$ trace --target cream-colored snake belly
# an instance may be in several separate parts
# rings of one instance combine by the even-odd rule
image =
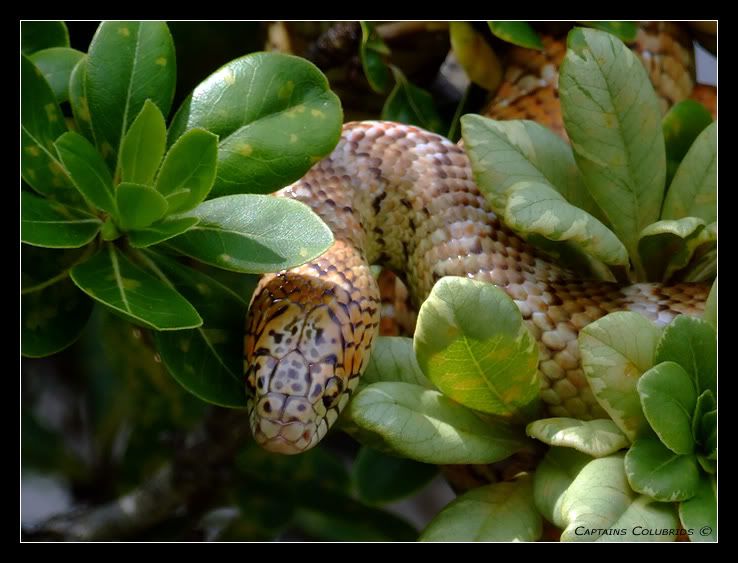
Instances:
[[[517,304],[540,349],[541,396],[550,415],[583,418],[607,417],[592,396],[580,365],[577,337],[579,329],[613,310],[634,310],[663,325],[679,314],[702,314],[709,287],[704,284],[664,285],[647,283],[629,285],[577,279],[572,273],[550,262],[545,256],[504,226],[489,208],[473,180],[469,161],[463,149],[441,136],[411,126],[387,122],[348,123],[334,152],[316,165],[303,178],[277,194],[307,203],[332,228],[336,243],[321,257],[297,268],[263,277],[254,295],[246,325],[245,360],[250,422],[255,440],[267,450],[291,454],[306,451],[323,438],[349,400],[368,361],[373,342],[379,331],[381,301],[377,284],[370,271],[370,264],[380,264],[399,273],[406,281],[415,302],[420,304],[442,276],[462,276],[493,283],[503,288]]]

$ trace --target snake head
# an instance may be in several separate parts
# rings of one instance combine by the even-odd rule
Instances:
[[[286,454],[301,453],[316,445],[325,435],[349,400],[367,361],[374,333],[366,328],[368,323],[352,321],[352,315],[362,317],[357,303],[340,287],[317,276],[291,271],[263,277],[254,295],[247,319],[245,346],[245,366],[249,419],[253,436],[258,444],[269,451]],[[377,317],[373,326],[379,326]]]

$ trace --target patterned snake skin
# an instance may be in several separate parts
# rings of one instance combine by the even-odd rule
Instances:
[[[308,204],[332,228],[336,242],[324,255],[303,266],[263,277],[255,293],[246,324],[245,363],[250,422],[255,439],[264,449],[287,454],[300,453],[318,444],[348,402],[369,359],[372,344],[380,329],[381,295],[369,264],[379,264],[396,272],[406,282],[416,306],[424,300],[437,280],[444,276],[462,276],[497,284],[516,302],[540,349],[539,371],[542,387],[541,395],[549,415],[587,419],[607,416],[594,399],[580,366],[577,335],[583,326],[616,309],[637,311],[663,326],[679,314],[701,315],[709,288],[706,284],[664,285],[647,283],[629,285],[577,279],[574,274],[554,264],[502,224],[489,208],[474,182],[465,151],[443,137],[412,126],[386,122],[348,123],[334,152],[316,165],[300,180],[277,193]],[[504,85],[495,103],[500,106],[506,93]],[[520,107],[510,97],[504,107]],[[530,99],[524,96],[517,99],[522,104]]]

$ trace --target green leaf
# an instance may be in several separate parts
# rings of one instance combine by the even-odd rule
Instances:
[[[389,69],[386,64],[384,58],[390,54],[390,50],[375,30],[372,22],[361,21],[362,39],[360,45],[360,57],[364,73],[371,88],[376,92],[381,94],[385,92],[389,86],[390,74]]]
[[[691,542],[717,542],[717,514],[716,483],[714,479],[703,478],[700,482],[695,496],[679,504],[679,516],[684,529],[696,531],[690,537]]]
[[[52,250],[22,245],[21,254],[21,354],[27,357],[41,357],[54,354],[64,349],[76,341],[87,322],[94,303],[80,292],[68,278],[67,269],[84,257],[81,250],[66,251]]]
[[[576,28],[569,33],[567,54],[560,68],[559,88],[563,119],[572,144],[576,160],[591,195],[605,214],[617,235],[624,243],[637,267],[637,236],[643,228],[658,219],[663,193],[666,168],[664,142],[660,124],[661,113],[658,100],[644,67],[633,53],[618,39],[609,33],[588,29]]]
[[[398,454],[420,462],[436,464],[490,463],[506,458],[526,446],[525,439],[503,422],[492,424],[479,418],[471,411],[449,399],[440,393],[407,383],[380,382],[369,385],[357,394],[347,407],[348,415],[361,428],[378,435],[384,443]]]
[[[623,21],[580,21],[581,24],[610,33],[616,36],[626,43],[630,43],[636,40],[638,32],[638,27],[635,22]]]
[[[135,248],[142,248],[158,244],[185,232],[200,222],[196,217],[182,217],[170,216],[145,228],[128,232],[128,239],[131,245]]]
[[[381,114],[381,119],[420,126],[428,130],[440,133],[443,129],[442,121],[434,103],[433,98],[429,92],[410,83],[399,68],[392,65],[391,67],[395,80],[395,85],[385,102]]]
[[[69,34],[66,24],[62,21],[21,21],[21,49],[23,54],[28,55],[40,50],[55,47],[69,47]]]
[[[668,449],[656,438],[649,437],[636,440],[625,456],[625,468],[630,485],[635,491],[649,496],[661,502],[670,502],[686,500],[692,497],[696,494],[700,478],[699,466],[695,455],[682,455],[676,454]]]
[[[645,372],[638,381],[637,387],[644,413],[651,427],[665,446],[675,453],[683,455],[690,454],[694,451],[694,438],[692,434],[692,415],[697,402],[697,394],[692,379],[680,365],[673,362],[662,362]]]
[[[110,243],[102,251],[88,261],[73,268],[71,272],[72,279],[78,287],[94,299],[135,324],[158,330],[178,330],[201,326],[202,320],[192,305],[176,291],[144,271],[134,264]]]
[[[568,203],[560,193],[546,183],[520,182],[509,188],[507,202],[504,212],[505,223],[513,229],[525,233],[534,233],[554,241],[570,241],[585,253],[592,256],[606,264],[626,266],[628,262],[628,254],[623,244],[611,230],[590,214]]]
[[[704,320],[694,318],[684,315],[680,315],[665,328],[656,348],[654,359],[654,363],[673,361],[680,365],[693,378],[699,394],[708,389],[717,395],[717,337],[714,327]]]
[[[375,341],[368,365],[360,380],[360,385],[366,385],[379,382],[402,382],[417,385],[429,389],[435,389],[434,385],[427,378],[419,367],[413,347],[413,339],[405,337],[394,337],[380,336]]]
[[[717,278],[712,286],[705,305],[705,311],[703,317],[704,320],[712,325],[716,330],[717,328],[717,288]]]
[[[66,102],[69,98],[69,88],[70,76],[75,66],[85,55],[85,54],[77,50],[66,47],[54,47],[35,52],[30,57],[31,61],[40,69],[55,95],[57,103]]]
[[[491,32],[497,37],[509,43],[523,47],[533,49],[543,50],[543,45],[539,36],[527,22],[521,21],[487,21],[488,25]]]
[[[382,504],[398,500],[411,495],[425,486],[438,474],[438,468],[433,465],[424,464],[408,459],[391,456],[365,446],[360,449],[352,468],[352,476],[360,500],[369,504]]]
[[[98,218],[83,211],[66,207],[59,203],[38,197],[26,192],[21,192],[21,238],[22,242],[36,246],[52,248],[77,248],[85,245],[94,239],[102,224]]]
[[[709,412],[717,409],[717,402],[712,391],[708,389],[706,390],[698,397],[692,418],[692,427],[691,429],[692,435],[697,443],[702,444],[706,443],[708,436],[704,436],[702,433],[702,421],[704,416]]]
[[[205,273],[186,267],[172,259],[147,251],[146,256],[152,260],[160,271],[195,308],[202,317],[204,325],[197,329],[155,334],[156,344],[162,360],[173,377],[186,389],[203,400],[223,406],[240,408],[246,405],[246,390],[242,375],[243,361],[243,340],[241,334],[251,292],[241,295]],[[251,286],[257,285],[254,277]]]
[[[592,460],[581,469],[558,503],[558,512],[554,521],[562,521],[565,525],[560,541],[674,541],[677,532],[678,520],[673,505],[656,502],[651,498],[633,493],[626,477],[622,454]],[[655,535],[649,534],[651,530],[671,530],[671,533]]]
[[[648,423],[642,411],[636,385],[641,374],[651,367],[657,342],[660,336],[659,328],[642,316],[633,312],[616,312],[608,315],[588,325],[581,330],[578,338],[582,360],[582,366],[593,393],[598,402],[622,431],[632,441],[642,433],[648,431]]]
[[[707,224],[717,221],[717,122],[713,122],[701,132],[694,142],[679,166],[667,193],[663,204],[662,219],[677,219],[688,216],[702,218]]]
[[[604,215],[590,195],[578,170],[571,148],[553,132],[538,123],[525,120],[497,121],[477,115],[465,115],[461,119],[465,149],[470,159],[476,183],[486,196],[495,212],[500,213],[504,211],[508,189],[521,181],[539,182],[551,185],[569,202],[603,221]]]
[[[523,541],[537,541],[542,536],[542,520],[534,505],[531,478],[523,477],[511,482],[502,482],[474,489],[458,497],[442,510],[428,525],[420,536],[420,541],[493,541],[500,542]]]
[[[75,122],[80,133],[90,141],[94,143],[94,138],[88,104],[86,90],[86,81],[87,55],[81,58],[72,71],[69,80],[69,101]]]
[[[471,81],[480,86],[492,92],[496,91],[502,80],[502,66],[497,56],[483,36],[475,30],[473,26],[468,23],[460,21],[450,21],[449,26],[449,33],[452,50],[458,62],[464,70]]]
[[[123,138],[120,150],[120,155],[118,163],[122,181],[148,185],[152,183],[164,153],[166,142],[166,126],[163,115],[157,106],[148,99],[144,102],[143,107]]]
[[[22,144],[21,155],[21,171],[23,180],[40,193],[64,201],[74,202],[80,200],[66,172],[57,157],[53,142],[67,130],[65,124],[63,115],[57,103],[53,92],[39,69],[27,57],[21,56],[21,140]]]
[[[123,182],[117,186],[115,191],[118,214],[120,221],[120,227],[124,230],[144,229],[160,219],[166,214],[168,206],[166,199],[153,188],[145,185]]]
[[[648,279],[655,281],[667,280],[677,271],[685,267],[689,264],[700,245],[716,240],[717,235],[716,228],[706,229],[704,220],[694,217],[685,217],[677,220],[662,220],[651,224],[640,233],[638,245],[640,255]]]
[[[55,144],[56,149],[76,188],[89,202],[99,209],[115,214],[116,212],[113,183],[111,174],[100,155],[89,141],[79,134],[72,132],[68,132],[59,137]]]
[[[710,460],[717,461],[717,408],[704,414],[700,423],[700,435],[702,438],[704,449],[708,454],[708,459]]]
[[[316,258],[333,244],[332,232],[306,205],[294,200],[268,196],[243,194],[223,197],[204,202],[186,215],[200,219],[199,224],[168,242],[175,250],[211,265],[233,271],[248,273],[263,273],[292,268]]]
[[[187,130],[196,127],[204,128],[219,136],[218,175],[212,192],[216,196],[246,192],[268,193],[285,186],[302,177],[309,168],[332,150],[338,141],[343,117],[338,97],[330,91],[327,79],[313,64],[304,59],[279,53],[254,53],[228,63],[198,85],[176,114],[169,131],[170,144]]]
[[[629,445],[629,441],[613,421],[604,419],[585,421],[569,418],[549,418],[535,421],[529,424],[526,428],[527,434],[551,446],[559,446],[572,448],[594,457],[606,457]]]
[[[437,282],[419,311],[414,341],[415,350],[421,370],[446,396],[470,408],[492,414],[525,418],[541,390],[537,372],[538,352],[536,344],[524,324],[517,306],[502,290],[491,284],[457,277],[446,277]]]
[[[186,131],[172,146],[165,158],[156,180],[156,190],[167,199],[170,213],[190,210],[205,200],[212,187],[216,177],[218,153],[218,137],[210,132],[197,128]]]
[[[710,475],[717,475],[717,459],[712,459],[708,456],[698,453],[697,456],[697,460],[700,466],[704,472]],[[716,453],[715,456],[711,456],[716,458]]]
[[[89,47],[86,74],[86,92],[96,144],[107,162],[113,168],[120,145],[127,130],[148,98],[157,105],[165,117],[169,113],[174,93],[176,74],[175,52],[171,35],[165,23],[153,21],[107,21],[100,25]]]
[[[551,447],[548,451],[534,473],[534,498],[536,507],[545,518],[560,528],[566,527],[567,523],[562,519],[561,504],[565,497],[565,493],[582,469],[591,461],[592,457],[570,448]]]
[[[662,128],[664,136],[668,170],[671,174],[667,174],[667,185],[671,183],[674,173],[697,137],[706,127],[712,123],[712,116],[705,106],[695,100],[687,99],[677,103],[667,112],[662,121]]]

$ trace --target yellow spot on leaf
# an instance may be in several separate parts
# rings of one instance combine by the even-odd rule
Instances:
[[[326,117],[325,116],[325,114],[321,111],[316,109],[312,109],[311,111],[311,115],[315,117],[322,118]]]
[[[31,155],[31,156],[36,157],[40,155],[40,150],[35,146],[31,145],[26,147],[26,152]]]
[[[307,249],[303,247],[299,249],[299,254],[301,257],[305,257],[309,255],[308,249]]]
[[[78,118],[83,121],[87,122],[91,122],[88,103],[86,97],[80,97],[79,102],[79,113]]]
[[[238,152],[242,155],[246,157],[249,157],[253,152],[253,147],[249,144],[244,144],[239,147]]]
[[[132,279],[125,278],[121,278],[121,283],[124,289],[129,290],[134,290],[139,288],[141,284],[139,281]]]
[[[311,164],[315,164],[321,161],[324,158],[321,156],[311,156],[310,159]]]
[[[33,180],[36,178],[36,174],[35,170],[29,168],[29,169],[26,170],[26,173],[27,177]]]
[[[51,103],[45,105],[45,110],[47,114],[48,119],[50,122],[54,122],[58,120],[58,110],[56,104]]]
[[[160,66],[166,66],[167,62],[167,59],[164,57],[160,57],[155,60],[155,64],[159,65]]]
[[[130,30],[126,27],[119,27],[117,31],[120,36],[125,37],[129,37],[130,35]]]
[[[295,143],[298,141],[298,137],[297,135],[293,133],[294,134],[290,134],[290,143]]]
[[[223,71],[223,78],[224,82],[228,85],[233,85],[235,82],[235,77],[231,70],[227,69]]]
[[[301,104],[292,108],[285,113],[286,117],[293,118],[297,117],[297,114],[300,114],[305,112],[305,106]]]
[[[281,99],[288,99],[291,95],[294,90],[295,83],[291,80],[288,80],[279,90],[277,95]]]
[[[108,142],[104,142],[101,146],[100,148],[102,156],[106,158],[113,153],[113,147]]]

